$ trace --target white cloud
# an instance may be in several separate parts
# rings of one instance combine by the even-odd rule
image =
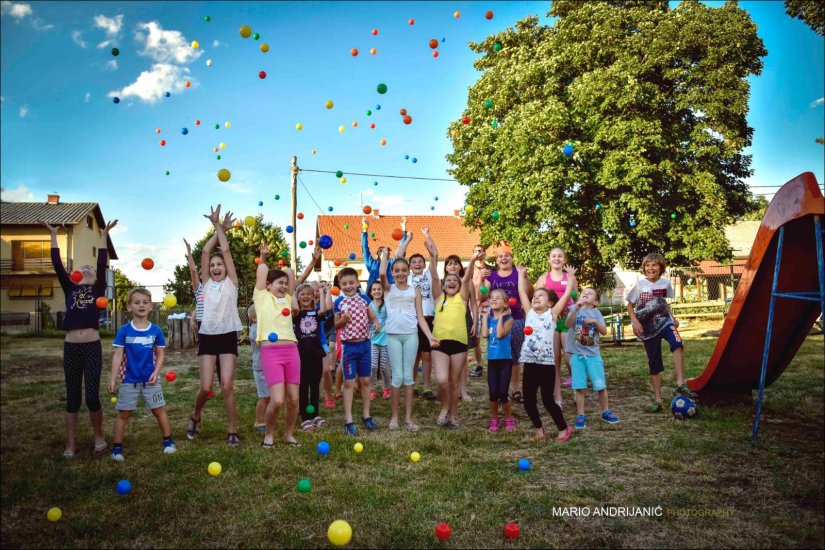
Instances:
[[[117,234],[113,234],[113,242],[120,259],[114,262],[114,267],[121,270],[131,279],[149,288],[152,293],[153,301],[161,301],[164,294],[161,286],[173,277],[174,267],[182,262],[182,244],[150,244],[122,242],[129,237],[124,236],[116,240]],[[141,263],[144,258],[151,258],[155,264],[152,270],[148,271],[142,268]]]
[[[22,119],[23,118],[27,117],[29,113],[29,107],[26,105],[24,105],[19,108],[19,115]]]
[[[104,30],[109,38],[115,37],[119,34],[122,27],[123,19],[123,14],[119,14],[113,18],[110,18],[103,15],[98,15],[94,17],[94,22],[96,27]]]
[[[825,104],[825,97],[820,97],[811,103],[810,107],[813,108],[823,104],[824,102]]]
[[[52,24],[46,24],[40,19],[36,17],[32,19],[32,25],[35,30],[40,31],[47,31],[52,29],[56,26]]]
[[[108,96],[113,97],[117,96],[123,99],[130,97],[134,97],[149,103],[154,103],[160,100],[166,91],[179,92],[185,88],[185,82],[188,78],[189,68],[180,67],[166,63],[156,63],[150,70],[142,72],[133,83],[118,91],[109,92]]]
[[[168,30],[163,30],[155,20],[147,23],[140,23],[134,37],[144,43],[144,48],[140,55],[149,56],[159,63],[177,62],[183,64],[192,62],[199,58],[203,52],[192,48],[189,42],[180,31]]]
[[[30,4],[10,2],[5,0],[0,3],[0,14],[5,15],[7,14],[18,19],[22,19],[33,14]]]
[[[34,194],[24,185],[20,185],[14,189],[0,188],[0,199],[7,202],[29,202],[34,200]]]
[[[221,42],[217,39],[213,41],[212,46],[216,48],[220,46],[221,44]]]
[[[88,104],[91,98],[91,94],[90,92],[86,92],[84,98],[84,102]]]
[[[242,194],[248,194],[252,193],[254,189],[244,184],[237,183],[231,182],[221,183],[221,188],[228,189],[234,192]]]
[[[74,29],[71,33],[71,37],[73,42],[82,48],[86,48],[87,44],[82,38],[82,32]]]
[[[107,61],[106,66],[108,69],[115,70],[118,68],[118,64],[116,60],[111,60]]]

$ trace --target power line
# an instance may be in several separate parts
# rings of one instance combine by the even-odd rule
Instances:
[[[457,180],[445,178],[437,178],[417,177],[409,176],[389,175],[358,173],[346,172],[347,175],[365,176],[385,178],[408,179],[414,180],[435,181],[453,182],[458,183]],[[317,170],[301,168],[300,171],[305,172],[310,172],[336,174],[336,171],[322,170]]]

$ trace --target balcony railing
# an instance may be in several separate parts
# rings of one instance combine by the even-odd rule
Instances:
[[[29,273],[38,273],[51,274],[55,273],[52,263],[50,258],[34,259],[24,259],[21,265],[15,262],[10,258],[0,258],[0,274],[7,275]],[[62,260],[67,271],[71,272],[73,268],[73,262],[69,259],[63,258]]]

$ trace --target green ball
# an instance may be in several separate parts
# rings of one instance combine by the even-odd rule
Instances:
[[[491,215],[492,219],[496,221],[499,220],[500,216],[500,213],[497,211],[493,211]]]
[[[676,219],[677,216],[676,213],[671,213],[670,217],[672,218],[670,219]]]
[[[258,40],[260,39],[260,35],[259,33],[255,33],[252,35],[253,39]]]
[[[494,106],[494,102],[490,99],[487,99],[484,104],[484,105],[486,109],[490,109]]]
[[[349,225],[347,224],[345,224],[344,227],[345,230],[349,229]]]
[[[367,110],[366,113],[367,116],[371,116],[372,112],[371,110]]]
[[[119,55],[120,52],[118,48],[112,48],[111,53],[115,57]]]
[[[311,484],[309,480],[307,479],[302,479],[298,482],[297,486],[297,490],[301,493],[306,493],[310,492],[311,488]]]
[[[479,290],[482,295],[485,295],[489,293],[489,289],[486,285],[482,285],[479,289]]]
[[[502,45],[499,41],[495,42],[493,46],[493,50],[496,52],[498,52],[502,49]]]
[[[218,160],[222,159],[221,158],[221,155],[217,155],[216,158]]]
[[[309,404],[308,406],[307,404],[306,410],[307,414],[311,414],[310,415],[315,413],[315,408],[313,405]]]
[[[220,124],[216,123],[214,126],[215,129],[220,129]]]
[[[299,244],[299,247],[303,249],[306,248],[307,244],[305,241],[301,241]]]
[[[494,118],[491,122],[491,126],[495,128],[497,128],[499,124],[497,120],[495,119]]]
[[[335,172],[335,174],[337,178],[339,178],[343,177],[343,172],[339,170]]]
[[[371,232],[370,235],[371,238],[374,238],[375,237],[375,233],[373,232]]]
[[[387,92],[388,88],[386,84],[382,83],[380,83],[377,87],[377,92],[380,94],[384,94]]]
[[[574,290],[573,290],[571,294],[572,299],[577,299],[579,294],[578,291]]]
[[[204,16],[204,20],[205,22],[209,22],[211,21],[211,17],[209,15],[205,15],[207,16]]]
[[[274,199],[277,200],[281,199],[280,198],[280,195],[276,194],[275,196],[274,194]]]
[[[280,252],[281,257],[285,259],[288,258],[289,254],[290,253],[286,250],[284,250]]]
[[[170,175],[170,171],[167,170],[165,173],[166,176],[169,176]]]

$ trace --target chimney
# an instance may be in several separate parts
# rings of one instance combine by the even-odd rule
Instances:
[[[60,197],[55,191],[55,193],[47,195],[47,204],[59,204],[59,201]]]
[[[454,217],[461,219],[461,211],[459,210],[454,210]]]
[[[380,218],[379,209],[375,208],[374,207],[372,211],[373,217],[374,219],[378,219]]]

